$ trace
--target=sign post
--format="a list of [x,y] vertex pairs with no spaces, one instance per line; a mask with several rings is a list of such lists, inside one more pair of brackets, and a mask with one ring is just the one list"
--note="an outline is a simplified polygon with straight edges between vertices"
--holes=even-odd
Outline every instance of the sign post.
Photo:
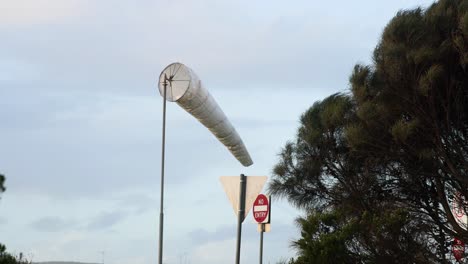
[[262,194],[259,194],[254,202],[253,207],[253,215],[255,220],[258,224],[259,226],[260,238],[260,244],[259,263],[262,264],[263,262],[263,234],[265,231],[265,224],[269,225],[270,221],[270,198]]
[[236,264],[240,264],[240,259],[241,239],[242,223],[244,219],[245,213],[245,209],[246,183],[247,179],[245,175],[241,173],[240,177],[239,206],[238,217],[237,230],[237,234],[236,255]]
[[263,235],[265,228],[265,224],[261,223],[263,224],[259,224],[261,229],[260,236],[260,248],[259,259],[259,263],[262,264],[263,262]]
[[242,231],[242,223],[247,215],[251,208],[255,198],[262,189],[265,182],[266,182],[267,178],[266,176],[246,176],[243,174],[240,175],[240,182],[238,176],[223,176],[219,178],[237,216],[237,232],[236,255],[236,264],[240,264],[241,233]]

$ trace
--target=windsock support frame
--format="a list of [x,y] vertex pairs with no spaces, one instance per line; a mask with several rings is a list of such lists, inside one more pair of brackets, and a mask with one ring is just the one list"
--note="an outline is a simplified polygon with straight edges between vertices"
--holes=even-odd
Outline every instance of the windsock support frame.
[[164,213],[163,209],[164,209],[163,205],[164,199],[164,183],[165,161],[165,142],[166,120],[166,103],[167,83],[168,79],[166,73],[163,85],[164,86],[163,103],[163,109],[162,132],[162,143],[161,166],[161,171],[160,194],[160,203],[159,226],[159,233],[158,256],[158,264],[162,264],[163,254],[163,229]]

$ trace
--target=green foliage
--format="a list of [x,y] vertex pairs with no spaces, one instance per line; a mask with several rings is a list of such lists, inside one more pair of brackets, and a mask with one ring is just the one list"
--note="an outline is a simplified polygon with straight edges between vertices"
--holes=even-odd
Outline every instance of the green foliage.
[[[386,27],[381,40],[374,53],[375,65],[366,67],[360,66],[355,69],[352,78],[352,98],[357,101],[359,121],[350,128],[350,143],[358,154],[367,155],[372,152],[375,156],[366,160],[380,163],[373,166],[391,165],[403,195],[407,198],[411,197],[411,207],[422,207],[433,223],[441,226],[445,233],[452,233],[468,239],[468,233],[459,228],[450,213],[450,206],[447,202],[451,194],[446,190],[456,190],[468,197],[468,180],[466,176],[468,165],[468,89],[468,75],[466,67],[466,58],[468,54],[466,27],[467,1],[441,0],[424,11],[419,9],[399,12]],[[364,94],[360,90],[363,85],[364,80],[374,80],[369,89],[377,92]],[[414,195],[415,190],[431,194],[425,197]],[[361,139],[355,130],[356,127],[366,132]],[[421,175],[426,180],[420,181]],[[442,214],[439,208],[444,208]],[[406,186],[412,184],[411,188]]]
[[391,128],[391,133],[395,141],[403,143],[406,143],[409,138],[413,135],[414,135],[417,129],[418,125],[418,121],[417,119],[408,121],[409,120],[401,119],[397,121],[396,121]]
[[6,189],[4,185],[5,179],[4,175],[0,174],[0,193],[4,192]]
[[298,220],[302,238],[293,242],[299,254],[293,263],[448,263],[446,243],[455,236],[468,242],[468,232],[459,226],[452,215],[450,201],[455,191],[468,198],[468,0],[440,0],[428,8],[400,11],[387,25],[375,50],[372,65],[356,65],[350,78],[351,94],[334,94],[320,102],[316,102],[301,117],[296,140],[288,143],[280,154],[269,189],[274,196],[285,197],[294,205],[307,211],[307,216]]
[[6,252],[6,248],[5,245],[1,244],[0,245],[0,264],[32,264],[32,262],[24,258],[22,253],[21,253],[17,256],[15,256]]
[[437,86],[442,85],[443,85],[443,81],[444,71],[443,66],[439,65],[432,65],[429,69],[419,80],[419,84],[417,88],[420,93],[425,96],[428,96],[430,91],[437,88]]
[[290,260],[284,259],[282,259],[278,261],[277,260],[276,264],[294,264],[294,259],[288,259]]
[[300,255],[294,263],[297,264],[308,263],[312,264],[327,263],[355,263],[357,259],[351,251],[347,248],[346,243],[352,243],[354,230],[356,226],[355,222],[343,223],[340,215],[335,211],[330,213],[315,213],[310,214],[305,218],[300,218],[296,221],[301,229],[301,239],[295,241],[293,245],[299,251]]
[[273,180],[270,186],[270,191],[276,195],[286,197],[291,202],[297,206],[303,208],[308,208],[311,206],[316,206],[320,207],[323,201],[328,199],[334,194],[326,188],[323,182],[323,174],[334,175],[327,178],[331,181],[337,180],[334,176],[341,176],[338,171],[343,169],[335,166],[323,166],[333,160],[337,162],[341,160],[349,159],[354,157],[346,155],[346,148],[343,144],[344,127],[347,125],[348,121],[336,117],[337,115],[330,114],[335,110],[338,111],[342,117],[353,118],[353,114],[350,110],[353,106],[346,95],[336,94],[321,102],[314,104],[301,118],[301,126],[298,131],[296,143],[289,142],[280,154],[281,159],[274,169],[274,173],[279,176]]
[[293,242],[293,246],[298,250],[299,256],[293,263],[298,264],[356,263],[436,263],[423,248],[422,243],[412,237],[406,232],[402,231],[401,227],[406,226],[416,228],[410,224],[411,220],[408,212],[401,209],[388,210],[380,214],[363,210],[361,215],[350,218],[347,214],[342,212],[338,209],[330,212],[310,213],[306,218],[299,218],[297,222],[301,230],[301,238]]

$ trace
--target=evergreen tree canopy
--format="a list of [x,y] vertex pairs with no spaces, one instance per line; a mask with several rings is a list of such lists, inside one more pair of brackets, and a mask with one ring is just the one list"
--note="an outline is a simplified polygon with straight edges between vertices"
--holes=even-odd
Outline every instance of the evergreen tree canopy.
[[[295,141],[286,144],[274,169],[274,176],[269,188],[273,195],[287,198],[292,204],[307,211],[308,216],[297,221],[302,230],[302,238],[294,243],[300,254],[295,263],[449,263],[447,243],[455,236],[468,242],[467,227],[457,222],[451,211],[453,195],[468,196],[468,0],[440,0],[425,10],[419,9],[400,11],[387,25],[375,50],[372,65],[356,65],[350,78],[350,94],[335,94],[315,104],[301,116],[301,123]],[[338,261],[342,257],[347,261]]]
[[431,221],[440,225],[445,231],[468,240],[466,226],[460,227],[452,215],[449,202],[455,193],[461,193],[463,197],[468,197],[468,60],[468,1],[444,0],[435,4],[425,11],[419,9],[399,12],[386,27],[381,40],[374,52],[374,64],[370,66],[356,66],[350,80],[353,99],[356,103],[357,122],[353,127],[353,132],[347,135],[349,146],[393,181],[402,198],[416,211],[422,210],[431,217]]
[[5,179],[4,175],[0,174],[0,193],[4,192],[6,189],[4,185]]

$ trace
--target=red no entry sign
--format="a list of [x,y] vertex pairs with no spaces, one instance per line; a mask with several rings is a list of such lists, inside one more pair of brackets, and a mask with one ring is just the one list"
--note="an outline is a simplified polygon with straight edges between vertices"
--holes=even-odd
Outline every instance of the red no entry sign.
[[269,201],[268,197],[262,194],[259,194],[254,202],[253,207],[253,214],[254,218],[257,223],[268,223],[269,221]]
[[464,257],[465,245],[465,243],[459,239],[455,237],[452,246],[452,252],[456,260],[459,261]]

